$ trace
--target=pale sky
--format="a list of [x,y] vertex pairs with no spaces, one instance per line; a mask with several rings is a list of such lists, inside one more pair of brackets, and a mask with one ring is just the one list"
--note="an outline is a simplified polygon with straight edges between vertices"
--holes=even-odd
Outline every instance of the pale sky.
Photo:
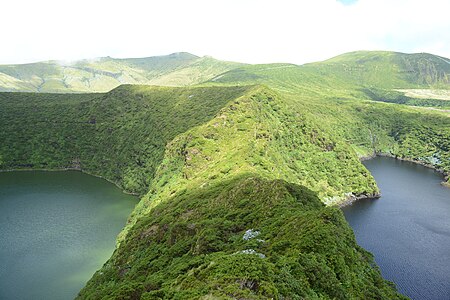
[[299,64],[326,59],[345,52],[360,50],[387,50],[405,52],[428,52],[450,58],[450,0],[274,0],[167,0],[163,1],[139,0],[78,0],[74,1],[58,0],[2,0],[0,23],[0,64],[33,62],[52,59],[69,61],[78,59],[110,56],[118,58],[162,55],[183,51],[189,52],[200,56],[209,55],[219,59],[250,63],[288,62]]

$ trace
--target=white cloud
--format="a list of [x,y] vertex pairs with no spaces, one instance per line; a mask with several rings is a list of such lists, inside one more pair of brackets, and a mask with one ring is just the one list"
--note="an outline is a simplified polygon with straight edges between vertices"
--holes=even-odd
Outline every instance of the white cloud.
[[131,0],[125,1],[81,0],[77,1],[27,0],[6,1],[2,3],[0,63],[18,63],[50,59],[69,60],[101,56],[134,57],[161,55],[179,51],[187,51],[199,55],[211,55],[218,58],[252,63],[279,62],[301,63],[325,59],[344,52],[358,50],[389,50],[407,52],[430,52],[450,58],[450,19],[446,16],[450,9],[450,0],[360,0],[352,5],[344,5],[334,0],[279,0],[275,1],[261,0],[195,0],[147,1]]

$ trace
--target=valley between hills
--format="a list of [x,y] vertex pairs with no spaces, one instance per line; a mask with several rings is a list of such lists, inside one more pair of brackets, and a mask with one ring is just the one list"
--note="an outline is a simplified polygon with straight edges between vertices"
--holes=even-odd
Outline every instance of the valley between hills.
[[357,245],[353,232],[338,207],[356,199],[378,196],[379,190],[370,172],[361,164],[361,160],[376,155],[385,155],[426,165],[442,172],[449,185],[450,157],[450,59],[424,53],[414,54],[360,51],[344,54],[326,61],[302,65],[284,64],[247,65],[181,53],[158,57],[131,59],[102,58],[65,64],[53,61],[32,64],[0,66],[0,149],[0,169],[76,169],[108,179],[126,192],[138,195],[141,199],[118,238],[116,251],[79,293],[78,299],[403,299],[392,283],[383,279],[370,253]]

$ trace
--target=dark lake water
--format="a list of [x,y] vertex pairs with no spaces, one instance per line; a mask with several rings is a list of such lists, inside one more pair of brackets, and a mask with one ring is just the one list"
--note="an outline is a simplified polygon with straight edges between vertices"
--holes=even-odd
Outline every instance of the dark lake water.
[[343,209],[344,214],[354,231],[358,242],[364,248],[373,253],[384,277],[389,280],[395,282],[399,291],[413,299],[450,300],[450,189],[439,184],[443,179],[441,175],[428,168],[410,163],[396,160],[391,158],[379,157],[364,163],[374,176],[381,190],[382,195],[381,199],[360,201]]
[[125,224],[127,218],[137,202],[136,198],[122,193],[118,188],[104,180],[74,171],[63,172],[10,172],[0,173],[0,299],[5,300],[33,299],[58,300],[73,299],[86,282],[103,264],[110,257],[115,246],[115,238]]

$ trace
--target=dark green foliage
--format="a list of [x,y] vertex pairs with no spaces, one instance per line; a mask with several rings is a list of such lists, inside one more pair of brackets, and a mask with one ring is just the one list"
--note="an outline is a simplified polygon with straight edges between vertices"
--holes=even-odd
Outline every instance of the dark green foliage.
[[2,169],[43,169],[80,168],[87,172],[102,176],[116,183],[127,191],[142,194],[146,192],[156,168],[162,160],[166,144],[177,135],[212,118],[226,103],[244,93],[248,88],[244,87],[228,88],[175,88],[132,86],[122,86],[106,94],[44,94],[22,93],[0,93],[0,141],[0,154],[3,160]]
[[[243,299],[402,299],[387,281],[383,280],[370,255],[356,244],[353,234],[339,209],[324,206],[314,193],[304,187],[286,183],[280,180],[270,181],[247,174],[203,188],[198,187],[168,199],[139,220],[112,257],[79,294],[79,299],[124,299],[122,293],[127,291],[128,295],[140,295],[142,299]],[[260,234],[248,240],[242,238],[248,229],[258,230]]]
[[366,101],[354,100],[327,99],[326,101],[318,100],[312,104],[303,103],[299,101],[296,103],[322,121],[316,123],[316,127],[335,136],[340,136],[355,149],[360,156],[368,156],[376,154],[385,154],[429,165],[442,170],[447,174],[450,170],[450,154],[449,150],[450,132],[450,118],[446,115],[422,108],[411,108],[394,104],[375,103]]
[[[199,151],[209,153],[199,164],[200,170],[214,161],[224,165],[220,172],[217,166],[205,173],[205,179],[220,178],[234,173],[235,167],[247,165],[272,178],[283,178],[292,182],[304,184],[319,193],[322,198],[338,197],[333,202],[345,200],[345,193],[370,194],[377,192],[373,179],[359,162],[350,147],[334,136],[318,130],[314,120],[297,110],[292,111],[277,94],[263,87],[226,87],[180,88],[129,86],[123,86],[105,94],[30,94],[0,93],[1,117],[0,124],[4,130],[0,134],[4,143],[0,145],[0,154],[3,158],[2,169],[30,168],[35,169],[80,168],[87,172],[102,176],[116,183],[129,192],[143,194],[147,191],[164,156],[171,158],[165,151],[167,143],[191,128],[210,121],[208,126],[185,135],[186,141],[182,142],[177,154],[187,152],[179,158],[183,161],[203,157],[195,154]],[[170,184],[181,185],[171,179],[174,172],[163,169],[154,188]],[[197,173],[191,168],[184,173],[185,178],[198,177]],[[173,168],[177,164],[170,162],[167,167]],[[228,159],[223,161],[224,153],[228,153]],[[188,164],[195,164],[197,160],[191,160]]]

